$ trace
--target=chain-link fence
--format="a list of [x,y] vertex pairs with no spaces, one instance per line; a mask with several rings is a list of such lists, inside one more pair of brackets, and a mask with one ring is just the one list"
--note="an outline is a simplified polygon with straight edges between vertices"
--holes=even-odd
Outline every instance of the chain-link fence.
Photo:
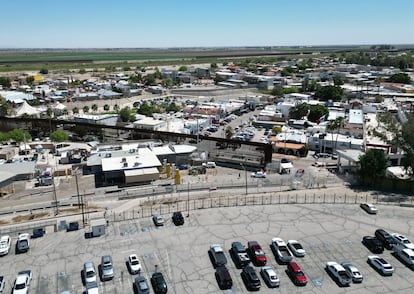
[[264,193],[257,195],[242,195],[231,194],[213,197],[210,195],[201,196],[197,199],[191,198],[166,197],[155,201],[148,200],[139,207],[119,213],[112,213],[109,211],[106,215],[107,220],[114,222],[150,217],[153,215],[160,215],[171,214],[175,211],[179,211],[188,212],[201,209],[259,205],[305,204],[356,204],[366,202],[377,204],[390,205],[414,206],[413,197],[397,195],[377,195],[368,193],[342,194],[336,194],[326,193],[318,189],[315,193],[308,191],[296,191],[281,193],[272,192],[270,193]]

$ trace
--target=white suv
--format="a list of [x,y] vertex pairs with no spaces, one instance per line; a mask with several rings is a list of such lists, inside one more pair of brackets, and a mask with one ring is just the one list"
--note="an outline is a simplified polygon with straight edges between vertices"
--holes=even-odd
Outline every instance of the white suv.
[[413,249],[414,249],[414,245],[408,238],[403,235],[396,233],[392,233],[391,235],[394,239],[397,245],[403,246],[404,248]]

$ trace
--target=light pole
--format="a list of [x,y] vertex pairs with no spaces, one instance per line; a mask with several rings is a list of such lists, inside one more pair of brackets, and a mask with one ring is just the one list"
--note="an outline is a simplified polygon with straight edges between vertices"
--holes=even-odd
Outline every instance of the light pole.
[[190,203],[189,205],[190,197],[190,191],[189,193],[190,186],[190,182],[188,182],[188,186],[187,201],[187,217],[191,216],[190,215],[190,211],[189,213],[190,207]]
[[240,164],[243,169],[244,169],[245,173],[245,193],[247,196],[248,192],[247,177],[247,170],[245,166],[241,163]]

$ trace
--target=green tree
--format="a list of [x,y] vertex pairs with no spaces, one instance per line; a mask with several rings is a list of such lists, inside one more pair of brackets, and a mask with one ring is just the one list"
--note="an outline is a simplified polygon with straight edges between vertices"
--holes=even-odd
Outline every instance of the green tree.
[[411,83],[411,79],[409,75],[405,73],[396,73],[398,74],[393,74],[393,75],[389,77],[388,81],[390,82],[397,83],[409,84]]
[[79,112],[79,108],[78,107],[74,107],[72,110],[72,111],[74,114],[78,114]]
[[233,137],[234,133],[234,131],[232,127],[231,126],[227,126],[225,130],[225,135],[226,139],[231,139]]
[[374,185],[379,180],[385,176],[385,172],[388,165],[388,161],[386,156],[383,150],[379,149],[368,149],[365,154],[359,157],[359,168],[358,173],[362,179],[364,183]]
[[299,88],[295,87],[287,87],[283,88],[283,93],[286,94],[295,93],[299,93]]
[[289,118],[292,119],[302,119],[302,118],[307,116],[310,108],[308,104],[306,103],[300,103],[302,104],[297,104],[297,105],[290,108],[289,113]]
[[210,68],[213,70],[217,69],[218,67],[216,63],[211,63]]
[[43,68],[38,72],[41,74],[48,74],[48,69],[47,68]]
[[171,102],[166,108],[166,112],[179,112],[181,110],[180,106],[178,106],[175,102]]
[[343,93],[343,89],[338,86],[333,86],[329,85],[327,86],[321,87],[316,91],[315,96],[320,99],[318,100],[326,101],[330,100],[335,101],[339,101],[342,99]]
[[282,97],[284,94],[283,87],[279,85],[275,85],[271,91],[271,95],[278,97]]
[[318,104],[319,105],[312,105],[311,104],[309,113],[307,117],[309,121],[314,122],[316,123],[321,117],[329,113],[329,109],[326,106]]
[[51,118],[53,114],[53,109],[49,106],[48,105],[46,112],[48,117]]
[[223,77],[219,75],[217,75],[214,77],[214,81],[216,85],[217,84],[220,82],[224,82],[226,79]]
[[188,70],[187,66],[183,65],[179,67],[178,71],[185,72]]
[[335,86],[340,86],[344,84],[344,81],[340,78],[334,77],[333,80]]
[[8,133],[9,132],[0,132],[0,141],[1,143],[6,142],[10,139],[10,137]]
[[104,108],[104,111],[109,111],[110,107],[108,104],[105,104],[103,108]]
[[91,107],[91,108],[93,112],[97,112],[98,109],[98,105],[97,104],[93,104]]
[[7,116],[10,112],[12,108],[10,104],[6,101],[6,99],[1,96],[0,97],[0,117],[2,117]]
[[113,107],[114,111],[117,112],[118,112],[120,108],[118,104],[115,104]]
[[282,128],[279,126],[273,126],[272,129],[272,133],[277,134],[281,133],[282,132]]
[[19,129],[15,129],[11,131],[8,134],[10,138],[11,139],[18,143],[26,141],[31,141],[31,135],[26,131],[24,131]]
[[89,106],[85,105],[84,107],[83,105],[82,111],[83,109],[83,113],[88,113],[89,111]]
[[86,70],[84,69],[80,69],[79,72],[79,74],[85,74],[86,72]]
[[11,84],[10,78],[8,77],[0,77],[0,85],[4,87],[5,88],[10,88]]
[[26,82],[28,85],[32,85],[34,81],[34,77],[33,76],[30,76],[26,77]]
[[51,140],[55,142],[60,142],[67,141],[68,139],[68,135],[65,131],[61,130],[57,130],[53,132],[50,135]]
[[120,118],[122,122],[128,122],[130,119],[131,111],[129,107],[125,107],[121,109],[119,113]]

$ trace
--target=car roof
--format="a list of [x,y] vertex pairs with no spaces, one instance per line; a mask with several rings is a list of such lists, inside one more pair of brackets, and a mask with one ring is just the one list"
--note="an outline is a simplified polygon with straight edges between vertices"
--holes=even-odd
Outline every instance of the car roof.
[[296,262],[292,261],[293,262],[289,262],[290,267],[294,270],[297,271],[302,271],[301,267]]
[[240,242],[233,242],[232,245],[232,247],[234,247],[239,251],[245,250],[245,249],[244,245]]

